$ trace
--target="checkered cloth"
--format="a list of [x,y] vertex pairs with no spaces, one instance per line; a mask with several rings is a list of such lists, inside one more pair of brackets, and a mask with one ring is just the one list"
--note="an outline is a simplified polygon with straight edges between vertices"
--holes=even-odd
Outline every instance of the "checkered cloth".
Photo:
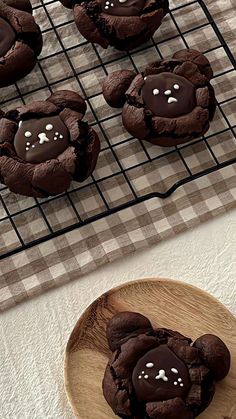
[[[8,308],[45,290],[69,281],[103,264],[155,243],[222,213],[235,206],[236,192],[236,165],[231,165],[197,179],[178,188],[169,198],[163,199],[149,195],[149,199],[134,205],[135,201],[153,193],[164,194],[176,184],[209,169],[213,170],[219,165],[236,158],[236,100],[235,96],[236,74],[233,64],[205,11],[206,5],[232,54],[236,53],[235,35],[236,17],[234,0],[207,0],[203,1],[171,0],[171,11],[151,41],[130,54],[115,51],[111,48],[105,50],[89,43],[79,34],[75,26],[72,12],[63,8],[57,1],[33,0],[34,14],[43,32],[44,48],[37,66],[29,76],[15,85],[0,91],[0,108],[9,109],[30,101],[44,99],[54,90],[69,89],[77,91],[86,98],[88,106],[87,119],[100,136],[102,149],[95,172],[83,185],[73,184],[68,192],[57,197],[45,199],[36,199],[17,196],[9,192],[4,185],[0,185],[0,256],[4,257],[0,262],[0,311]],[[142,70],[149,62],[165,57],[187,46],[195,48],[205,53],[213,66],[215,77],[212,82],[216,92],[219,105],[213,122],[205,138],[176,148],[164,148],[141,142],[130,137],[121,124],[121,112],[106,106],[101,93],[101,83],[108,72],[124,68]],[[116,208],[128,203],[133,204],[128,208],[115,212]],[[80,228],[69,230],[80,223]]]

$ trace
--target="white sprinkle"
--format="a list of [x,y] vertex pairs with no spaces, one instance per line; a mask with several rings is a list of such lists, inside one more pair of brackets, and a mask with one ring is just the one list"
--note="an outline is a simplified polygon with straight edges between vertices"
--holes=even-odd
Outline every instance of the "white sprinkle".
[[51,124],[47,124],[46,126],[46,130],[49,131],[51,131],[53,129],[53,125]]
[[30,142],[27,142],[26,145],[29,146],[31,145]]
[[138,379],[141,379],[143,377],[140,375],[139,374]]
[[174,86],[173,86],[175,90],[179,90],[180,86],[178,84],[174,84]]
[[111,3],[111,7],[114,7],[114,5],[115,4]]
[[55,135],[59,135],[59,133],[57,132],[55,132]]
[[147,363],[146,366],[147,368],[151,368],[154,367],[154,364],[150,362],[151,363]]
[[166,95],[170,95],[171,94],[171,90],[167,90],[163,93]]
[[105,6],[105,9],[109,9],[109,7],[107,6]]
[[182,382],[180,385],[182,388],[184,386]]
[[54,137],[54,141],[55,141],[59,138],[56,137]]
[[109,5],[111,3],[108,1],[106,1],[106,5]]
[[173,97],[169,97],[168,99],[168,103],[170,104],[174,102],[178,102],[178,100],[177,99]]
[[145,82],[147,79],[147,77],[144,77]]
[[182,379],[180,378],[178,378],[178,382],[182,382]]
[[26,151],[30,150],[28,149],[30,148],[26,147]]
[[63,139],[63,135],[60,135],[59,138],[62,139]]
[[172,368],[171,371],[176,374],[178,374],[178,370],[174,368]]
[[174,384],[175,386],[178,385],[178,382],[175,381]]
[[120,3],[124,3],[128,0],[119,0]]
[[158,95],[159,94],[159,90],[158,89],[154,89],[153,92],[154,95]]
[[32,148],[35,148],[35,145],[32,145]]
[[148,375],[144,375],[144,379],[148,379],[150,377]]
[[24,135],[25,135],[26,138],[28,138],[32,136],[32,133],[28,131],[26,131]]

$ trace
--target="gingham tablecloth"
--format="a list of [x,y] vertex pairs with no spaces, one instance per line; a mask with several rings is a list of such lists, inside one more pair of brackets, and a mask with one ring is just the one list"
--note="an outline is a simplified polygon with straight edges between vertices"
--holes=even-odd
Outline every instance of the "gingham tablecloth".
[[[94,175],[83,186],[73,183],[67,194],[51,199],[36,200],[11,194],[2,184],[0,192],[0,255],[20,247],[19,235],[26,244],[76,223],[78,215],[82,221],[106,211],[107,206],[112,209],[133,199],[133,190],[138,197],[157,191],[164,194],[175,182],[188,176],[186,165],[195,174],[214,165],[214,154],[220,163],[236,157],[236,145],[234,134],[236,123],[236,72],[198,1],[172,0],[171,5],[171,14],[166,17],[161,28],[155,35],[153,41],[129,55],[109,49],[103,50],[88,43],[79,34],[74,24],[72,12],[65,9],[56,1],[33,1],[35,17],[43,30],[44,48],[37,67],[30,75],[16,85],[0,91],[0,108],[9,109],[25,101],[45,99],[52,90],[69,89],[78,91],[87,97],[88,107],[87,118],[97,131],[101,139],[102,149]],[[75,279],[101,265],[174,235],[235,207],[236,193],[236,166],[232,165],[182,186],[165,200],[153,198],[15,254],[0,261],[0,309],[4,310],[43,291]],[[220,104],[206,141],[193,142],[164,156],[166,149],[148,144],[143,145],[135,139],[131,139],[121,124],[121,114],[106,105],[101,94],[101,84],[107,72],[122,68],[134,68],[141,70],[150,62],[162,56],[166,57],[187,45],[204,52],[211,62],[216,76],[212,81]],[[236,6],[232,0],[205,0],[206,4],[232,53],[236,53],[235,31],[236,27]]]

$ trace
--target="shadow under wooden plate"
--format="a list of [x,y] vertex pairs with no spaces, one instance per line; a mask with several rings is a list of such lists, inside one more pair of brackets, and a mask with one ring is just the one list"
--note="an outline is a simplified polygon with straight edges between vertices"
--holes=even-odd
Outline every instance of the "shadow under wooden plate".
[[116,418],[104,399],[102,391],[102,381],[105,368],[110,354],[105,335],[108,320],[116,313],[120,311],[136,311],[142,313],[150,319],[154,327],[164,327],[176,330],[194,339],[205,333],[212,333],[218,335],[227,345],[231,353],[232,359],[231,370],[226,379],[218,383],[215,396],[212,403],[207,410],[200,415],[198,419],[236,419],[236,320],[233,316],[221,303],[205,292],[188,284],[172,280],[160,279],[149,279],[130,282],[109,291],[93,302],[83,314],[77,323],[69,339],[66,350],[65,365],[65,387],[69,401],[76,416],[80,419],[112,419]]

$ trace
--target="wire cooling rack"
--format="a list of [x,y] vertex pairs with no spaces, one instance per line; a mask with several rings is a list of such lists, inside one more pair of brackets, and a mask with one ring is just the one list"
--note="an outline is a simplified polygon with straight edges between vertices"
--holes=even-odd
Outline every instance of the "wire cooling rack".
[[[118,52],[112,49],[104,50],[98,46],[88,43],[78,32],[75,25],[72,12],[63,8],[58,1],[37,0],[33,1],[34,15],[42,30],[44,41],[44,48],[35,70],[27,77],[13,86],[0,90],[0,107],[5,110],[33,100],[44,100],[53,90],[70,89],[80,92],[85,98],[88,106],[87,119],[100,136],[102,149],[95,172],[84,184],[73,183],[69,191],[59,196],[45,199],[36,199],[18,196],[9,192],[5,185],[0,185],[0,259],[25,249],[147,199],[156,197],[165,198],[171,195],[179,186],[236,162],[236,139],[235,78],[236,62],[231,49],[230,37],[231,29],[218,24],[212,17],[218,15],[216,1],[197,1],[172,0],[169,14],[151,41],[131,53]],[[212,83],[216,91],[218,105],[215,118],[206,136],[181,146],[166,148],[155,146],[130,137],[123,127],[121,121],[121,113],[108,107],[101,94],[101,83],[107,73],[122,68],[135,69],[137,72],[143,70],[148,63],[170,55],[174,52],[185,47],[195,48],[205,53],[212,65],[215,73]]]

